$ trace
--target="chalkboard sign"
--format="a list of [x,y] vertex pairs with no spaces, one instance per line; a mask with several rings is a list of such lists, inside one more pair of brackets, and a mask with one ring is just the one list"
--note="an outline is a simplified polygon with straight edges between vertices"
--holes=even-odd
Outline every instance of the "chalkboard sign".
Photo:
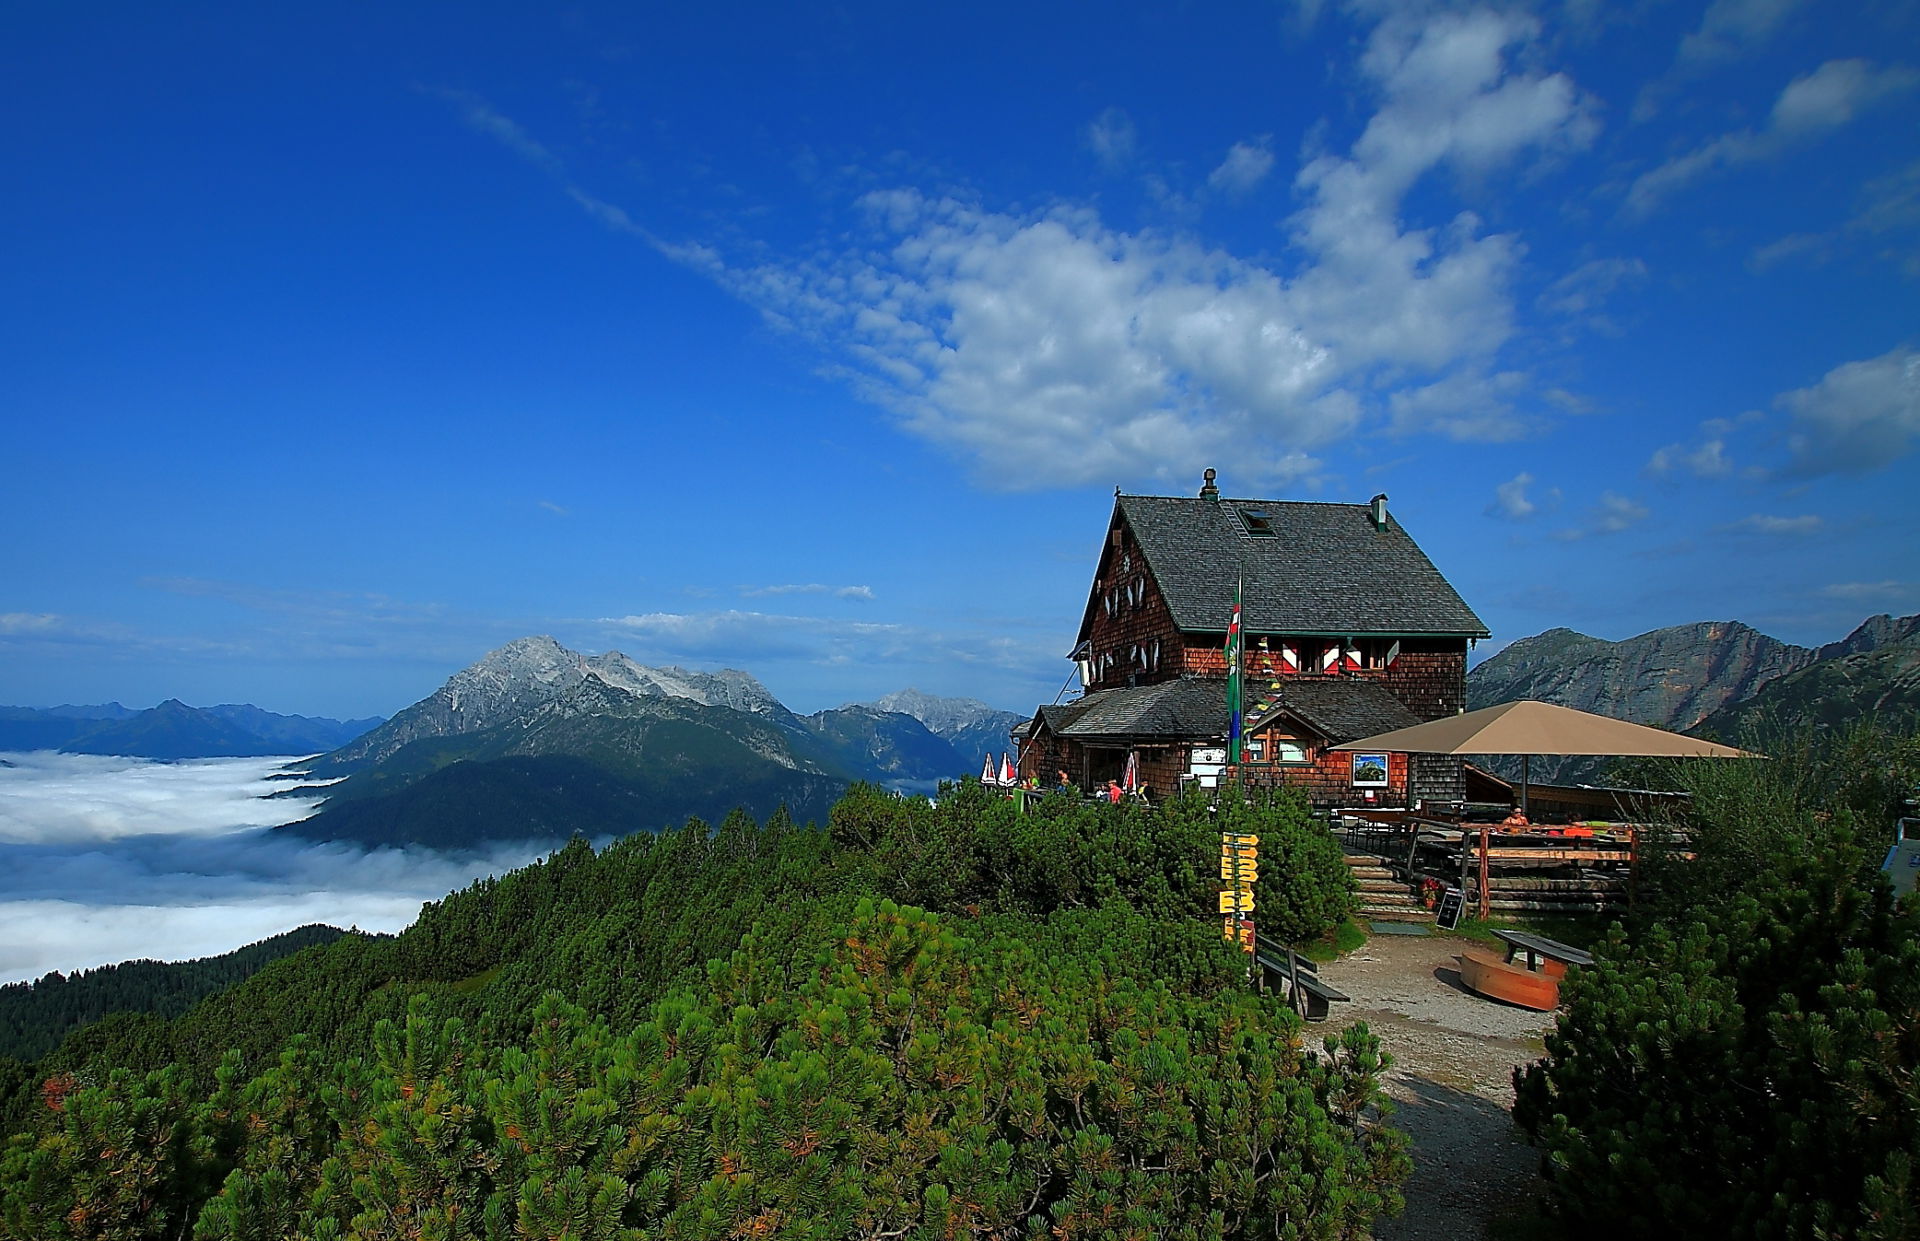
[[1450,930],[1457,928],[1464,910],[1464,891],[1457,887],[1449,887],[1442,893],[1438,905],[1436,919],[1437,924],[1441,929]]

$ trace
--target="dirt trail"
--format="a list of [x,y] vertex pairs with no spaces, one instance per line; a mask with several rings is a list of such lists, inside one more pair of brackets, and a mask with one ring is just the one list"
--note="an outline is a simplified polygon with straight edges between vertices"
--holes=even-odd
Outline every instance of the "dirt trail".
[[1491,1001],[1466,990],[1459,981],[1453,955],[1478,943],[1453,937],[1377,935],[1354,954],[1321,968],[1321,978],[1352,1000],[1338,1005],[1321,1029],[1329,1031],[1365,1020],[1395,1059],[1385,1084],[1398,1109],[1393,1121],[1411,1135],[1414,1172],[1405,1187],[1407,1209],[1400,1218],[1382,1222],[1375,1232],[1379,1241],[1459,1241],[1483,1237],[1492,1217],[1540,1195],[1535,1154],[1511,1124],[1512,1067],[1538,1059],[1553,1016]]

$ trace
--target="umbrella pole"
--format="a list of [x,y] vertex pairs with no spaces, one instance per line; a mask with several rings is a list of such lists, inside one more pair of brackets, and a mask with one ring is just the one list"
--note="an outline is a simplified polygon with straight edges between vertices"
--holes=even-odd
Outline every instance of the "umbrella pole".
[[1528,790],[1530,771],[1530,755],[1523,755],[1523,773],[1522,777],[1520,811],[1523,816],[1528,815]]

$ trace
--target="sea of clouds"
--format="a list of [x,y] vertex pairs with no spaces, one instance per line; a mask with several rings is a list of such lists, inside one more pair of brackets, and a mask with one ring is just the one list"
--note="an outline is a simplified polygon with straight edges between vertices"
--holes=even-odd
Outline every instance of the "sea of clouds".
[[527,844],[465,854],[360,847],[289,838],[266,829],[307,816],[317,800],[266,796],[289,786],[271,779],[287,758],[214,759],[168,763],[129,758],[34,752],[0,754],[0,984],[138,958],[180,960],[218,954],[313,921],[373,931],[398,931],[415,920],[421,905],[482,877],[526,864],[551,847]]

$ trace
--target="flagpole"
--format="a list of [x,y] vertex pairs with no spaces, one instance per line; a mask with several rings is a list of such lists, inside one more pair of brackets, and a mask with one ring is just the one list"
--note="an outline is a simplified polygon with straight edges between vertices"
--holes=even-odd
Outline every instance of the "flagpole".
[[1229,714],[1229,730],[1227,764],[1230,776],[1237,774],[1241,759],[1242,735],[1242,707],[1244,648],[1242,613],[1244,586],[1244,556],[1241,561],[1228,639],[1227,695]]

